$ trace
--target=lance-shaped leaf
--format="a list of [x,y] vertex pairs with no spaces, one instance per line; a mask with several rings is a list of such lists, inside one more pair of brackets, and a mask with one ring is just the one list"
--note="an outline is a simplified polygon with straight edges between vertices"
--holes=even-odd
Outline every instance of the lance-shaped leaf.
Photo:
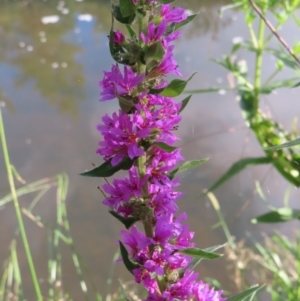
[[132,24],[135,18],[135,13],[126,17],[123,17],[122,13],[121,12],[120,7],[121,6],[117,5],[113,7],[113,14],[116,20],[123,24]]
[[268,85],[261,87],[260,92],[262,94],[269,94],[273,92],[275,90],[279,88],[288,87],[292,87],[294,86],[296,81],[299,78],[290,78],[292,79],[281,80],[275,81]]
[[179,111],[179,113],[182,112],[189,102],[192,96],[193,95],[190,95],[184,99],[181,103],[181,107]]
[[134,14],[136,9],[135,5],[132,0],[120,0],[119,3],[120,10],[123,17],[125,18],[130,16]]
[[273,151],[280,150],[285,148],[289,148],[295,146],[300,145],[300,138],[298,138],[296,139],[283,144],[276,146],[269,147],[264,149],[264,150],[269,151]]
[[[188,264],[187,269],[191,269],[191,270],[195,269],[195,267],[205,258],[195,258]],[[210,247],[203,249],[203,251],[210,252],[210,253],[215,251],[219,249],[224,247],[227,244],[222,244],[224,245],[218,245]]]
[[186,255],[199,259],[215,259],[220,257],[224,255],[223,254],[219,254],[211,252],[197,248],[186,248],[188,249],[180,250],[179,252]]
[[231,91],[236,90],[235,88],[221,87],[214,87],[212,88],[205,88],[201,89],[189,90],[185,91],[185,93],[191,93],[195,94],[206,93],[211,93],[218,92],[223,90],[227,91]]
[[133,274],[133,270],[140,267],[138,264],[133,262],[129,257],[129,256],[128,252],[126,248],[120,240],[119,242],[120,250],[123,261],[125,266],[129,272]]
[[300,210],[296,209],[286,208],[280,208],[278,209],[259,216],[251,220],[252,223],[275,223],[291,221],[293,220],[300,219]]
[[169,153],[170,153],[175,150],[177,149],[177,147],[171,146],[165,143],[161,142],[157,142],[152,145],[155,146]]
[[178,173],[192,169],[197,167],[201,165],[207,161],[208,159],[207,157],[206,159],[196,160],[188,161],[184,163],[179,167],[170,172],[168,175],[171,180],[175,177],[177,173]]
[[274,55],[277,58],[281,60],[284,64],[286,66],[296,70],[299,70],[299,65],[295,59],[293,58],[283,50],[279,50],[270,48],[266,48],[265,50],[270,53]]
[[254,285],[256,286],[253,286],[243,292],[233,296],[227,299],[227,301],[250,301],[259,290],[264,287],[264,285],[260,286],[258,285]]
[[179,23],[176,23],[174,26],[174,31],[175,31],[191,22],[192,21],[196,18],[198,14],[195,14],[188,16],[187,19]]
[[268,157],[259,157],[257,158],[245,158],[240,160],[232,165],[227,172],[224,173],[207,191],[207,192],[212,191],[214,190],[232,177],[240,172],[246,168],[252,166],[264,164],[268,164],[272,162],[272,159]]
[[145,55],[144,59],[146,63],[152,60],[158,61],[162,60],[163,57],[165,53],[165,51],[162,45],[161,41],[159,41],[150,46],[145,50]]
[[159,3],[164,4],[174,3],[176,0],[158,0]]
[[129,170],[132,166],[134,162],[134,161],[127,157],[125,157],[120,163],[115,166],[111,166],[111,160],[110,160],[95,168],[89,171],[81,173],[80,175],[90,177],[109,177],[111,176],[120,170]]
[[139,219],[134,217],[129,217],[127,218],[120,215],[113,211],[109,211],[109,213],[122,223],[126,228],[126,229],[130,229],[130,227],[136,223],[136,222],[140,220]]
[[159,94],[163,96],[170,97],[175,97],[180,95],[184,90],[188,83],[193,77],[196,73],[193,73],[186,81],[178,79],[175,79],[170,82],[165,88],[159,89],[151,89],[150,92],[152,94]]

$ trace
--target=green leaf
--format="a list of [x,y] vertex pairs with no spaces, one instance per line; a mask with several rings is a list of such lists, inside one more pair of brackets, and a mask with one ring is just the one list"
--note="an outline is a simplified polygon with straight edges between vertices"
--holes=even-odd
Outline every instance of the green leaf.
[[175,31],[191,22],[192,21],[198,16],[198,14],[194,14],[189,16],[188,15],[187,19],[179,23],[176,23],[174,26],[174,30],[172,31]]
[[165,51],[162,45],[161,41],[159,41],[155,43],[147,48],[145,52],[145,61],[148,62],[152,60],[159,61],[161,61],[165,53]]
[[186,248],[188,249],[180,250],[179,252],[186,255],[199,259],[215,259],[220,257],[224,255],[223,254],[219,254],[211,252],[210,252],[196,248]]
[[232,177],[248,167],[258,165],[271,163],[272,159],[268,157],[259,157],[257,158],[245,158],[240,160],[232,165],[216,182],[209,188],[207,192],[213,191],[214,190]]
[[227,299],[227,301],[245,301],[249,300],[249,296],[251,299],[260,289],[264,287],[264,285],[260,286],[258,285],[254,285],[256,286],[253,286],[243,292],[233,296]]
[[191,93],[195,94],[206,93],[219,92],[220,90],[231,91],[235,90],[235,88],[221,87],[216,87],[212,88],[201,89],[191,90],[187,90],[186,93]]
[[175,2],[177,0],[158,0],[158,2],[160,2],[162,4],[167,4]]
[[122,223],[123,223],[123,225],[127,228],[125,229],[130,229],[131,226],[138,221],[139,221],[139,219],[132,217],[130,217],[126,218],[122,216],[117,214],[117,213],[113,211],[109,211],[109,213]]
[[135,39],[137,36],[136,37],[136,32],[134,30],[131,26],[132,25],[126,24],[126,27],[128,32],[130,36],[130,37]]
[[158,143],[154,143],[153,146],[155,146],[169,153],[177,149],[177,147],[171,146],[165,143],[161,142],[156,142]]
[[119,242],[120,250],[123,261],[125,266],[129,272],[133,274],[133,270],[140,267],[138,264],[133,262],[129,257],[129,256],[128,252],[126,248],[120,240]]
[[300,86],[300,82],[299,82],[295,84],[292,88],[295,88]]
[[134,162],[134,161],[127,157],[125,157],[120,163],[115,166],[111,166],[111,160],[110,160],[95,168],[89,171],[81,173],[80,175],[82,176],[93,177],[109,177],[111,176],[120,170],[129,170],[132,166]]
[[192,96],[193,95],[190,95],[184,99],[181,103],[181,107],[179,111],[179,113],[183,111],[189,102]]
[[132,14],[124,18],[121,12],[120,7],[119,5],[115,5],[113,8],[113,14],[116,20],[123,24],[132,24],[135,18],[135,13]]
[[298,138],[296,139],[283,144],[276,146],[269,147],[264,149],[264,150],[269,151],[273,151],[280,150],[285,148],[289,148],[295,146],[300,145],[300,138]]
[[207,161],[208,159],[207,157],[206,159],[196,160],[188,161],[184,163],[179,167],[170,172],[168,176],[169,176],[170,179],[173,179],[177,173],[178,173],[195,168],[201,165]]
[[272,54],[277,58],[283,61],[285,65],[286,66],[290,67],[292,69],[299,70],[299,66],[298,62],[283,50],[279,50],[270,48],[266,48],[266,51]]
[[295,83],[295,81],[299,78],[295,78],[293,79],[281,80],[275,81],[272,83],[268,85],[261,87],[260,92],[262,94],[269,94],[275,90],[279,88],[288,87],[294,87]]
[[[194,270],[195,268],[204,258],[194,258],[188,265],[186,268],[181,270],[180,274],[183,275],[185,270],[190,269],[190,270]],[[208,252],[210,253],[215,251],[221,248],[222,248],[227,244],[222,244],[224,245],[218,245],[210,247],[203,249],[203,251]]]
[[242,45],[242,43],[238,43],[234,44],[231,50],[231,55],[232,55],[240,49]]
[[135,5],[132,0],[120,0],[119,3],[121,13],[124,18],[128,17],[134,14],[135,12]]
[[184,90],[188,83],[193,77],[196,73],[193,73],[186,81],[178,79],[175,79],[170,82],[166,87],[158,90],[153,89],[151,90],[150,91],[151,94],[158,94],[158,93],[163,96],[170,97],[175,97],[180,95]]
[[285,222],[297,219],[300,219],[300,210],[296,209],[286,208],[280,208],[278,209],[259,216],[251,220],[252,223],[274,223]]

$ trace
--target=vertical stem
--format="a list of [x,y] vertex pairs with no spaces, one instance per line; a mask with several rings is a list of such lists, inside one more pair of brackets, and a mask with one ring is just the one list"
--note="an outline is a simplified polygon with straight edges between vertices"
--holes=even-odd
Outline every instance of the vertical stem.
[[[260,18],[257,45],[256,59],[255,68],[254,89],[254,114],[256,115],[258,111],[259,106],[259,102],[261,83],[262,64],[263,56],[264,41],[265,29],[265,25],[264,21]],[[265,9],[264,8],[263,13],[265,13]]]
[[22,216],[17,197],[11,166],[9,156],[5,135],[3,122],[1,108],[0,110],[0,128],[1,144],[2,144],[4,160],[7,171],[7,175],[9,183],[16,214],[20,232],[24,247],[26,256],[30,271],[36,295],[38,301],[42,301],[42,296],[35,269],[30,250],[29,244],[27,238]]

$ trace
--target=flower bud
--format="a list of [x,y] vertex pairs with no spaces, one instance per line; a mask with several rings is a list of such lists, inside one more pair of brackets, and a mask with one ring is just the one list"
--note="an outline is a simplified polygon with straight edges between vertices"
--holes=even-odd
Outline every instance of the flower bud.
[[118,44],[122,44],[125,40],[125,38],[123,34],[118,30],[115,32],[113,32],[113,43]]

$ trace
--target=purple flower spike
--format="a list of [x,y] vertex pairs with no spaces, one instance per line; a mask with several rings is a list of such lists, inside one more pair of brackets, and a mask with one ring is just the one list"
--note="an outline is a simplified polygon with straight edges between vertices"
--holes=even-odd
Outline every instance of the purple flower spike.
[[208,284],[206,284],[201,281],[199,283],[195,283],[193,289],[193,294],[197,301],[225,301],[226,299],[221,296],[223,292],[224,291],[217,291],[213,288],[210,288]]
[[161,17],[170,23],[179,23],[187,19],[188,15],[185,11],[184,8],[180,7],[172,8],[172,5],[170,4],[164,4],[166,5],[162,5],[161,12]]
[[117,97],[117,96],[130,95],[133,89],[139,85],[144,79],[144,75],[135,75],[131,68],[128,68],[126,65],[124,68],[124,76],[121,72],[117,66],[113,65],[110,72],[104,72],[104,76],[103,80],[99,82],[100,87],[102,88],[102,92],[100,93],[101,97],[100,101],[104,101],[113,99]]

